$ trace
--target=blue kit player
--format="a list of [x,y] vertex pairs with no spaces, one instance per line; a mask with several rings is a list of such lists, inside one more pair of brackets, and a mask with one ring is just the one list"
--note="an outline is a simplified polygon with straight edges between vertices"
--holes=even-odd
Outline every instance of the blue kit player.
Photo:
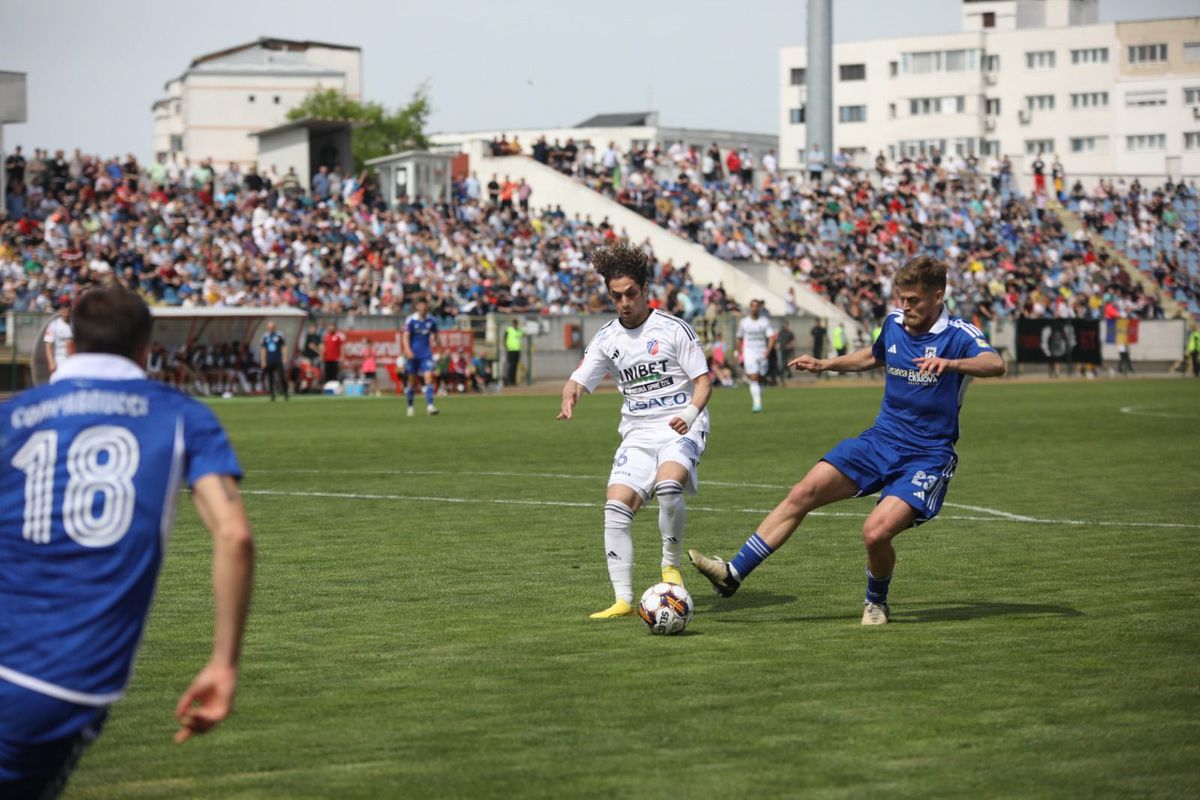
[[22,393],[0,406],[0,798],[56,798],[85,748],[100,732],[109,706],[123,697],[141,640],[182,485],[189,485],[200,519],[212,534],[215,627],[212,655],[179,700],[174,713],[180,725],[176,742],[211,729],[230,714],[236,687],[241,643],[252,589],[254,552],[251,532],[236,483],[242,472],[224,431],[209,409],[172,388],[148,379],[143,370],[149,350],[152,321],[146,304],[132,292],[116,287],[89,291],[77,302],[72,322],[77,352],[60,365],[50,384]]
[[439,412],[434,403],[434,345],[438,331],[437,321],[428,315],[428,300],[420,296],[415,302],[416,312],[406,319],[402,336],[402,350],[406,360],[407,384],[405,392],[407,407],[407,416],[414,416],[414,400],[417,381],[423,379],[424,392],[427,412],[431,417]]
[[926,255],[915,258],[894,275],[894,295],[900,307],[890,314],[872,347],[827,360],[804,355],[788,364],[818,374],[824,371],[859,372],[882,366],[886,369],[885,393],[875,424],[858,437],[842,441],[820,460],[761,524],[730,562],[690,550],[690,560],[722,596],[731,596],[755,568],[787,541],[809,512],[832,502],[879,492],[880,498],[862,527],[868,565],[863,625],[879,625],[889,621],[888,590],[896,558],[891,539],[907,529],[932,519],[939,512],[957,463],[954,445],[959,435],[958,415],[968,376],[993,377],[1005,374],[1004,362],[973,325],[949,315],[943,303],[946,284],[946,264]]

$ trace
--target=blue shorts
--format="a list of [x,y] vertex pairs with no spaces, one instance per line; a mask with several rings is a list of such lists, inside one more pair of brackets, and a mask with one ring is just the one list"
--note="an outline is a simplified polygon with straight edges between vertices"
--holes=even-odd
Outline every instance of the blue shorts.
[[32,691],[0,679],[0,798],[41,797],[49,787],[63,785],[86,748],[100,733],[107,715],[107,708],[74,704]]
[[407,362],[406,367],[407,374],[411,376],[418,376],[427,373],[433,372],[435,368],[435,360],[431,357],[415,357]]
[[953,448],[942,448],[926,451],[911,451],[898,449],[891,441],[868,429],[860,437],[843,440],[822,458],[849,477],[859,488],[858,497],[880,492],[880,497],[896,496],[916,510],[917,517],[913,525],[919,525],[935,517],[940,511],[948,485],[957,465],[957,457]]

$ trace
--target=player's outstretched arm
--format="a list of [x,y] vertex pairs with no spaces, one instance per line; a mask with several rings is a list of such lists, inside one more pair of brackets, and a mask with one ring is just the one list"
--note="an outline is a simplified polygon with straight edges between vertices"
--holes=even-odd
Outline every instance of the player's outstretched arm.
[[815,374],[825,371],[848,372],[859,372],[869,370],[877,367],[882,364],[875,356],[871,347],[867,347],[855,352],[829,359],[817,359],[809,355],[803,355],[789,362],[788,366],[792,368],[806,370]]
[[175,742],[184,742],[194,734],[205,733],[226,718],[232,709],[236,686],[241,647],[253,585],[254,547],[251,530],[235,481],[228,475],[209,474],[197,480],[193,487],[193,499],[199,516],[212,535],[214,544],[212,573],[216,615],[212,656],[181,697],[176,707],[176,717],[181,726],[175,737]]
[[1003,376],[1006,371],[1006,366],[1003,360],[997,353],[988,351],[966,359],[948,359],[939,357],[919,358],[913,360],[921,373],[932,373],[940,376],[943,372],[948,371],[982,378]]
[[585,391],[585,387],[573,380],[568,379],[562,390],[560,412],[555,419],[560,420],[569,420],[573,418],[573,410],[581,394]]
[[699,415],[704,409],[711,396],[712,390],[711,378],[707,373],[693,378],[694,389],[692,397],[688,405],[679,416],[672,417],[668,422],[668,426],[680,434],[686,434]]

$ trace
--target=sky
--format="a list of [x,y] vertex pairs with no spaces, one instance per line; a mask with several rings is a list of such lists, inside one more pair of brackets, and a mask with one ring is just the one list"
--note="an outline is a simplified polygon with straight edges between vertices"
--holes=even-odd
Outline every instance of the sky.
[[[541,0],[228,0],[183,1],[177,0],[0,0],[0,71],[27,72],[28,123],[4,126],[4,148],[41,146],[108,155],[133,153],[144,160],[152,154],[153,137],[152,103],[162,96],[165,82],[183,73],[193,57],[267,36],[357,45],[363,49],[364,96],[392,108],[404,104],[423,81],[429,82],[434,109],[427,126],[431,132],[573,125],[599,112],[658,110],[663,125],[775,133],[778,119],[778,49],[805,43],[805,0],[607,0],[599,3]],[[960,30],[961,0],[834,0],[834,40],[852,41]],[[1196,15],[1197,0],[1100,0],[1101,21]]]

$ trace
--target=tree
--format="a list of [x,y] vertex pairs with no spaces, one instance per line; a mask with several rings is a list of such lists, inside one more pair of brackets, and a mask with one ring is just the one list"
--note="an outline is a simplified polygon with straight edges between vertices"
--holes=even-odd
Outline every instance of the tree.
[[361,170],[367,160],[405,150],[427,148],[429,143],[424,131],[428,116],[432,109],[428,83],[424,82],[415,90],[408,104],[390,113],[381,103],[356,101],[335,89],[319,89],[306,96],[302,102],[288,112],[287,119],[294,120],[306,117],[355,121],[361,124],[352,131],[352,147],[356,170]]

